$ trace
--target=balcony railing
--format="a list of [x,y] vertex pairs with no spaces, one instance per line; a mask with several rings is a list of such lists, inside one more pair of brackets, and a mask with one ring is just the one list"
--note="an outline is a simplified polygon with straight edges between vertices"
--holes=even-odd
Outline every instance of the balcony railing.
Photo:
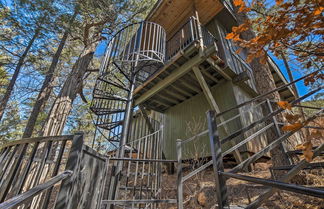
[[230,53],[232,58],[232,62],[230,65],[232,69],[233,70],[234,70],[236,74],[239,74],[243,72],[247,72],[248,75],[250,79],[247,80],[247,84],[253,89],[256,90],[256,88],[253,73],[251,66],[237,54],[234,52],[230,50]]
[[209,46],[215,43],[215,39],[213,36],[206,28],[199,24],[198,20],[194,17],[190,17],[188,21],[169,39],[168,40],[166,44],[166,61],[170,60],[172,57],[176,55],[179,51],[184,50],[188,47],[193,43],[197,41],[202,41],[204,46]]

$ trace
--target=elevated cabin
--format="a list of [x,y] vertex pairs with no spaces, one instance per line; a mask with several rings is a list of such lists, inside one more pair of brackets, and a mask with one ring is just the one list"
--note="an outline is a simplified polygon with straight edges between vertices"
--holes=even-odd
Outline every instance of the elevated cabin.
[[[252,98],[258,95],[250,65],[245,62],[246,54],[244,50],[238,55],[234,52],[238,49],[231,41],[224,39],[226,35],[236,23],[235,18],[228,3],[218,0],[204,0],[200,1],[188,0],[163,0],[158,2],[148,16],[146,20],[160,25],[166,30],[166,55],[164,65],[140,85],[136,87],[134,93],[135,105],[142,105],[155,114],[161,114],[163,119],[162,123],[164,127],[164,153],[167,159],[176,159],[175,143],[176,139],[187,139],[207,128],[205,112],[209,109],[213,109],[213,98],[221,111],[225,110]],[[237,130],[252,121],[256,117],[262,117],[260,108],[256,108],[252,115],[242,115],[227,124],[230,132]],[[204,144],[208,145],[207,136],[203,136],[201,145],[188,145],[187,158],[192,158],[196,151],[202,155],[209,155],[209,150]],[[286,81],[280,70],[269,56],[269,64],[277,86],[283,85]],[[255,152],[266,143],[265,138],[262,144],[249,143],[243,151]],[[292,90],[288,88],[280,92],[283,100],[290,100],[294,98]],[[243,109],[224,115],[225,120],[238,114]],[[225,135],[225,130],[220,130],[221,137]],[[198,73],[193,71],[198,68]],[[225,145],[225,149],[231,145]],[[237,140],[241,140],[239,136]]]

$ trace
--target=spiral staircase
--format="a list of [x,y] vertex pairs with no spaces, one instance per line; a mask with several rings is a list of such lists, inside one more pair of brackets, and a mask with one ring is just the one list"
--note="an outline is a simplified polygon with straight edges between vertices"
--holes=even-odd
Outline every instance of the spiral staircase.
[[140,23],[132,24],[124,28],[117,33],[110,42],[108,46],[104,57],[101,64],[100,71],[93,93],[93,99],[90,109],[94,112],[97,117],[96,122],[97,127],[108,131],[107,137],[109,142],[120,143],[123,131],[127,132],[124,127],[129,127],[128,121],[133,110],[132,99],[132,92],[136,86],[142,83],[159,68],[164,63],[165,55],[165,39],[166,37],[164,29],[160,26],[151,22],[142,22]]

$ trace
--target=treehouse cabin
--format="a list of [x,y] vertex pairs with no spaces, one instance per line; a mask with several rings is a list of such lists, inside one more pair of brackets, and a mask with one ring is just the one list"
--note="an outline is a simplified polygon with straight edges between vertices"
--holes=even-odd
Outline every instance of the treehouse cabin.
[[[144,22],[128,26],[117,33],[109,44],[101,66],[100,73],[94,92],[94,97],[91,107],[92,111],[98,116],[96,125],[100,128],[108,130],[108,140],[113,143],[121,145],[150,133],[154,129],[143,126],[151,126],[146,123],[137,124],[137,121],[144,121],[133,112],[140,107],[147,114],[158,116],[158,121],[163,127],[163,153],[167,159],[176,159],[175,140],[189,138],[207,128],[205,113],[208,109],[213,109],[219,112],[226,110],[252,98],[258,95],[251,67],[246,61],[246,51],[242,50],[240,54],[234,53],[238,48],[229,40],[225,39],[226,34],[237,24],[230,6],[225,2],[214,0],[194,1],[182,0],[170,1],[159,1],[154,7]],[[221,138],[262,117],[261,107],[255,107],[252,115],[242,108],[225,114],[219,123],[223,123],[220,132]],[[202,136],[202,145],[198,146],[189,143],[185,157],[189,159],[197,152],[203,157],[210,155],[204,144],[208,145],[207,136]],[[277,86],[284,84],[286,80],[273,60],[269,56],[268,63]],[[259,136],[264,138],[261,144],[250,142],[240,152],[255,152],[266,144],[265,136]],[[291,100],[295,97],[289,87],[280,92],[283,100]],[[236,140],[240,142],[245,136],[238,136]],[[228,149],[232,145],[224,144],[224,150]],[[236,118],[226,121],[239,114]]]
[[[161,114],[163,119],[161,122],[164,128],[164,147],[163,151],[167,159],[176,159],[175,143],[177,139],[187,139],[207,128],[205,113],[209,109],[215,109],[216,104],[221,112],[258,95],[251,67],[245,61],[247,53],[243,50],[240,54],[236,54],[237,47],[229,40],[224,39],[226,35],[236,23],[235,19],[227,3],[215,0],[194,1],[182,0],[174,1],[160,1],[149,14],[146,20],[158,24],[163,27],[166,33],[166,54],[164,64],[144,82],[134,89],[134,104],[143,106],[147,109]],[[227,132],[233,132],[262,116],[260,108],[256,108],[253,116],[244,114],[227,123]],[[206,148],[209,139],[204,135],[198,149],[196,145],[188,145],[187,158],[192,158],[195,152],[209,154],[209,149]],[[279,86],[287,82],[274,61],[269,57],[268,62],[277,86]],[[294,96],[291,89],[287,88],[280,93],[284,100],[292,100]],[[263,145],[250,142],[243,151],[255,152]],[[224,114],[224,121],[244,111],[243,109]],[[225,129],[220,129],[221,136],[226,136]]]
[[[241,154],[245,152],[256,152],[267,145],[265,131],[269,128],[275,128],[275,121],[260,130],[257,123],[238,135],[234,132],[264,117],[262,105],[266,105],[272,114],[270,100],[264,100],[254,103],[252,99],[258,95],[252,70],[249,64],[245,62],[246,51],[236,54],[237,47],[229,40],[224,39],[226,35],[236,23],[231,7],[226,1],[214,0],[163,0],[157,2],[145,21],[129,25],[117,32],[108,45],[100,67],[99,75],[93,91],[93,98],[90,108],[96,116],[95,123],[97,130],[109,143],[108,149],[100,150],[103,155],[83,144],[83,134],[65,136],[43,137],[19,140],[0,147],[0,208],[54,208],[58,209],[91,208],[158,208],[161,203],[182,205],[181,185],[185,180],[178,177],[177,199],[163,199],[161,185],[162,163],[178,163],[178,171],[181,175],[182,160],[211,156],[211,146],[207,136],[208,128],[217,129],[220,137],[224,143],[221,150],[224,156],[232,152],[237,161],[241,161]],[[274,61],[269,56],[268,63],[277,87],[287,82]],[[295,96],[289,86],[279,90],[282,100],[292,101]],[[208,120],[209,124],[207,129],[206,111],[211,109],[223,113]],[[200,166],[206,168],[214,162]],[[236,106],[246,101],[246,105]],[[259,157],[269,151],[263,151]],[[217,131],[212,131],[214,137]]]

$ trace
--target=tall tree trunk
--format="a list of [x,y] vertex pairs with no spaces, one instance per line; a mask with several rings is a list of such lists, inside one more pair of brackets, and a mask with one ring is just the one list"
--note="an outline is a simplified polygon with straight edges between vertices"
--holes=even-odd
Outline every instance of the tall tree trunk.
[[[43,111],[46,104],[49,98],[53,88],[54,73],[66,42],[70,32],[69,28],[65,30],[65,31],[60,42],[55,54],[54,55],[51,64],[44,80],[36,101],[34,105],[26,126],[25,130],[23,134],[23,138],[26,138],[31,137],[38,117],[39,113]],[[75,19],[75,18],[77,14],[77,10],[76,9],[72,17],[69,22],[69,25],[71,25]]]
[[47,136],[60,135],[62,132],[68,116],[72,108],[72,105],[77,95],[82,89],[83,78],[92,59],[98,42],[96,42],[91,44],[85,48],[72,68],[72,70],[65,82],[58,96],[55,100],[43,129],[42,136]]
[[[261,65],[258,59],[253,59],[251,63],[251,67],[253,71],[255,82],[256,80],[256,89],[258,89],[258,93],[263,94],[267,92],[276,88],[275,82],[270,69],[268,65]],[[276,148],[272,149],[271,154],[273,165],[275,167],[282,165],[288,165],[289,161],[288,157],[284,150],[283,146],[277,146]],[[238,24],[243,24],[248,18],[246,14],[242,12],[238,13],[238,8],[234,8],[234,12],[237,19]],[[268,143],[270,143],[279,137],[274,129],[269,129],[267,132],[267,137]],[[248,30],[242,34],[242,39],[249,40],[255,37],[253,30]],[[280,101],[280,97],[279,92],[274,92],[266,97],[271,100]],[[280,123],[284,120],[282,115],[277,115],[277,119]],[[266,116],[268,113],[267,108],[264,108],[263,112]],[[277,173],[276,176],[281,174]],[[269,123],[273,121],[266,122]]]
[[34,42],[40,33],[40,27],[38,27],[35,31],[35,32],[32,38],[29,42],[26,48],[23,53],[19,59],[18,63],[16,67],[13,75],[8,85],[5,93],[0,104],[0,122],[2,118],[8,102],[12,93],[14,86],[19,75],[21,69],[24,63],[25,59],[31,48]]

